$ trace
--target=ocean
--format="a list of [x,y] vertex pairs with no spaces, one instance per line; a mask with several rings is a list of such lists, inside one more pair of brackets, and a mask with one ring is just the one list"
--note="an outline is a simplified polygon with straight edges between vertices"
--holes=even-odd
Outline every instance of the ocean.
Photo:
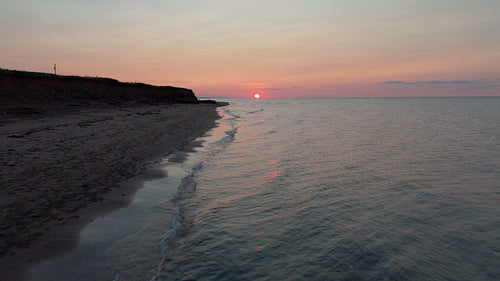
[[33,280],[359,280],[499,280],[500,272],[500,98],[344,98],[290,99],[227,99],[232,105],[218,109],[222,117],[216,128],[200,139],[196,148],[171,155],[157,167],[167,171],[167,177],[146,182],[130,206],[93,222],[82,232],[82,242],[74,253],[46,262],[35,268]]

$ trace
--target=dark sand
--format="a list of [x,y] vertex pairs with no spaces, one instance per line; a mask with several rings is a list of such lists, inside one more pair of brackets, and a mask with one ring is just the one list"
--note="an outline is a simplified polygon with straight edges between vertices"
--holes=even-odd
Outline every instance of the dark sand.
[[139,175],[144,179],[163,176],[150,169],[146,174],[146,168],[172,151],[182,148],[214,126],[218,115],[215,108],[222,104],[193,104],[155,105],[140,103],[132,103],[117,105],[83,102],[74,102],[70,104],[46,104],[12,105],[0,107],[0,220],[0,275],[3,280],[21,280],[26,277],[26,272],[38,262],[70,250],[76,246],[78,235],[82,228],[94,219],[110,211],[127,205],[140,184],[129,181],[123,184],[126,180]]

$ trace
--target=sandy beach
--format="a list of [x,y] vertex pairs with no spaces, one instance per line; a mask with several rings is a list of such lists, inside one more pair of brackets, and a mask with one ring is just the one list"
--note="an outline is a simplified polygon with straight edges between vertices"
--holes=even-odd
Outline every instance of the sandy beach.
[[221,104],[153,104],[131,102],[117,105],[89,102],[74,102],[54,105],[38,104],[9,106],[0,109],[0,206],[2,210],[0,217],[0,276],[18,276],[35,263],[74,245],[80,229],[96,216],[126,204],[139,186],[119,184],[135,176],[155,177],[154,171],[144,175],[145,169],[174,150],[182,148],[214,126],[218,115],[215,108]]

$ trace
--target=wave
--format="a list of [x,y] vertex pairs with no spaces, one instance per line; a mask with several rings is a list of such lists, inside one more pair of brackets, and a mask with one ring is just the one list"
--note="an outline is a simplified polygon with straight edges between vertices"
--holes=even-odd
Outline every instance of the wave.
[[[176,195],[169,201],[176,205],[177,205],[173,214],[172,214],[170,226],[161,238],[158,244],[160,255],[160,259],[157,270],[156,275],[149,280],[153,281],[157,281],[161,280],[162,269],[167,256],[168,248],[171,242],[175,239],[177,234],[183,228],[183,213],[182,211],[183,199],[187,196],[194,193],[196,188],[196,182],[194,179],[196,172],[203,167],[203,161],[200,161],[193,166],[191,172],[181,180],[180,184],[178,185]],[[228,107],[220,108],[221,118],[219,126],[223,131],[225,133],[219,135],[219,138],[209,143],[208,155],[212,155],[220,150],[218,148],[225,147],[230,143],[234,141],[238,129],[235,125],[236,119],[242,118],[232,112]]]
[[176,195],[170,201],[178,204],[178,205],[172,215],[169,229],[164,233],[160,240],[158,244],[160,253],[160,261],[158,265],[158,269],[156,275],[150,281],[157,281],[161,274],[161,270],[165,260],[169,244],[172,240],[176,237],[177,233],[182,227],[181,218],[182,217],[179,202],[186,193],[193,193],[196,187],[196,183],[193,179],[195,174],[202,166],[202,161],[193,166],[190,174],[184,177],[178,187]]
[[172,216],[170,227],[167,232],[163,235],[159,243],[160,253],[160,260],[157,271],[156,276],[152,277],[151,281],[157,281],[161,274],[162,270],[161,270],[165,260],[168,247],[169,243],[174,239],[177,233],[182,226],[181,221],[181,212],[178,206]]
[[159,244],[160,248],[160,257],[163,261],[164,260],[166,252],[167,251],[169,242],[174,238],[177,232],[180,228],[181,226],[181,222],[180,209],[178,206],[172,216],[171,222],[171,226],[170,228],[162,237]]
[[231,130],[225,131],[226,136],[221,139],[221,142],[226,143],[233,141],[237,132],[237,128],[232,128]]
[[192,169],[191,173],[183,178],[177,189],[177,193],[176,194],[172,199],[171,201],[176,202],[185,194],[185,190],[189,189],[193,191],[194,191],[195,187],[195,182],[194,184],[193,178],[197,170],[198,171],[202,166],[202,162],[197,163]]
[[241,118],[241,116],[237,114],[236,114],[231,110],[231,106],[229,106],[227,107],[219,108],[219,113],[223,116],[221,116],[223,120],[232,120]]
[[255,110],[247,112],[247,114],[253,114],[258,113],[264,111],[264,109],[258,109],[260,110]]

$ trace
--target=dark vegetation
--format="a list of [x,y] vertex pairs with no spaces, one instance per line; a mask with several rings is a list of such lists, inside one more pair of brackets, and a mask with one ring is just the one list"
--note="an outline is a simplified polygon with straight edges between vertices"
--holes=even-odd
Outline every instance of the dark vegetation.
[[114,102],[132,101],[149,102],[190,103],[200,103],[191,89],[187,89],[169,86],[155,86],[142,83],[125,83],[114,79],[97,77],[66,76],[44,73],[0,69],[0,103],[23,102],[49,102],[83,100]]

